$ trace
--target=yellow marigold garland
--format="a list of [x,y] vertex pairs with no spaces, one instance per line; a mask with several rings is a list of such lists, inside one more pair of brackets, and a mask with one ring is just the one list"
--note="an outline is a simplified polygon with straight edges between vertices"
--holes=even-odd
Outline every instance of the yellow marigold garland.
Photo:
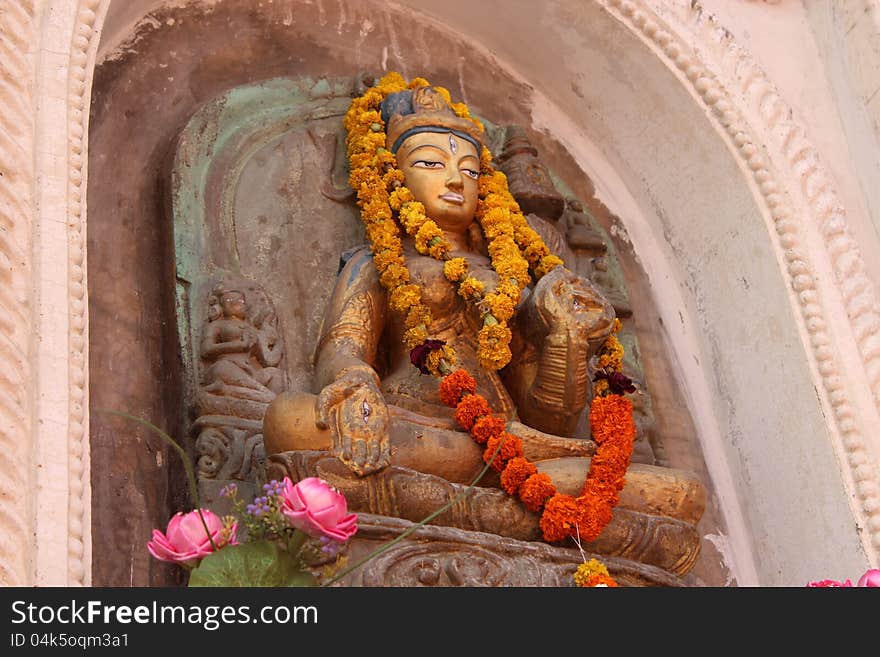
[[[344,120],[347,133],[346,142],[351,170],[349,181],[357,196],[381,283],[390,294],[392,310],[405,314],[405,343],[412,349],[429,338],[427,329],[431,321],[430,312],[411,285],[400,241],[400,227],[413,238],[418,252],[445,262],[444,273],[447,279],[459,286],[458,292],[464,299],[476,303],[482,314],[483,325],[478,336],[478,358],[483,368],[495,370],[504,367],[510,360],[510,332],[507,326],[524,287],[530,283],[530,265],[538,278],[563,261],[551,255],[538,234],[530,228],[508,189],[506,177],[491,166],[492,155],[484,146],[480,153],[481,169],[478,181],[480,194],[477,217],[487,238],[490,257],[498,278],[496,289],[486,294],[482,283],[467,273],[467,261],[450,256],[451,246],[436,223],[426,216],[424,207],[403,184],[404,176],[397,166],[395,157],[385,147],[385,127],[379,110],[381,101],[389,94],[428,85],[424,78],[415,78],[407,83],[399,73],[391,72],[353,101]],[[448,89],[435,87],[458,116],[482,126],[463,103],[451,104]],[[432,358],[427,368],[436,376],[448,372],[448,360]]]
[[611,576],[606,566],[594,558],[579,565],[574,575],[575,584],[579,587],[595,587],[599,586],[614,587],[619,587],[617,583]]

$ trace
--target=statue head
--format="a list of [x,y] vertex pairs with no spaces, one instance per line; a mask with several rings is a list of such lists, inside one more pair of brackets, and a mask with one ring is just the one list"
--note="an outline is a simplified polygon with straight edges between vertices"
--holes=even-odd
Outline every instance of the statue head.
[[395,155],[408,187],[415,198],[425,206],[425,214],[445,230],[462,231],[472,223],[478,200],[477,180],[479,176],[483,134],[480,128],[468,119],[457,116],[441,93],[434,88],[428,86],[390,94],[384,99],[380,107],[382,118],[386,125],[386,147]]
[[242,291],[234,289],[221,289],[217,291],[218,300],[224,317],[231,318],[246,319],[246,300],[245,295]]

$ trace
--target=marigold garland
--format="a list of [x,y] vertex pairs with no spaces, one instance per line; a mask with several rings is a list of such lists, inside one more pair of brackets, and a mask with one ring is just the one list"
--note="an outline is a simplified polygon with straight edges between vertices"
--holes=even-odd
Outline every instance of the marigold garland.
[[549,477],[546,473],[535,473],[528,478],[520,487],[517,492],[525,507],[530,511],[537,512],[541,510],[547,500],[551,498],[555,493],[555,487]]
[[457,405],[455,413],[455,420],[464,428],[468,431],[471,431],[477,419],[491,414],[491,409],[486,399],[482,396],[478,394],[472,394],[464,397]]
[[537,473],[537,469],[535,465],[523,457],[515,457],[508,462],[501,476],[501,484],[503,489],[511,495],[515,494],[528,478]]
[[618,583],[612,578],[606,566],[594,558],[579,565],[573,577],[576,585],[579,587],[595,587],[599,586],[612,587],[619,587]]
[[508,433],[504,432],[488,439],[483,457],[484,461],[490,464],[492,468],[499,472],[503,471],[511,459],[523,457],[523,449],[522,440],[518,437]]
[[479,444],[486,444],[492,437],[502,434],[506,427],[506,422],[502,418],[495,416],[483,416],[476,421],[471,429],[471,433],[474,440]]
[[448,406],[455,407],[462,398],[465,393],[472,394],[476,392],[476,381],[468,374],[463,370],[456,370],[456,371],[444,377],[441,381],[439,389],[441,401]]
[[[444,273],[447,279],[459,286],[459,293],[464,299],[476,303],[482,314],[483,326],[479,331],[477,356],[482,367],[491,370],[501,369],[510,361],[510,332],[506,324],[513,314],[523,289],[530,283],[529,267],[537,278],[563,262],[551,254],[539,235],[531,229],[507,186],[506,176],[491,166],[492,155],[484,146],[480,153],[481,170],[478,179],[479,199],[476,217],[486,235],[491,261],[500,281],[495,290],[485,294],[482,282],[467,275],[467,260],[450,257],[451,246],[436,223],[426,216],[424,207],[404,185],[405,175],[397,168],[396,157],[385,148],[385,127],[379,110],[382,100],[389,94],[429,85],[424,78],[414,78],[408,84],[399,73],[390,72],[352,102],[344,120],[350,168],[349,183],[356,193],[381,283],[390,294],[392,310],[405,315],[405,343],[411,350],[429,338],[430,311],[410,284],[401,242],[399,226],[413,238],[418,252],[444,262]],[[448,89],[435,87],[458,116],[482,126],[463,103],[450,103]],[[436,358],[422,364],[434,375],[448,374],[453,354],[448,358]]]
[[[455,419],[485,449],[483,457],[501,472],[501,485],[510,495],[516,494],[529,511],[542,512],[540,526],[547,541],[557,541],[576,534],[586,541],[595,540],[611,519],[611,509],[616,505],[631,455],[635,432],[631,402],[621,395],[634,389],[622,372],[623,348],[612,333],[599,352],[599,367],[590,414],[590,427],[597,445],[583,489],[577,498],[557,492],[549,477],[524,457],[521,439],[506,432],[504,421],[493,415],[487,400],[476,392],[476,381],[464,370],[451,371],[456,357],[451,347],[429,337],[428,329],[433,319],[429,308],[423,303],[419,286],[411,284],[401,242],[401,228],[414,239],[417,252],[444,262],[444,276],[458,287],[458,294],[479,307],[484,323],[478,334],[478,361],[487,370],[499,370],[510,362],[510,321],[524,288],[531,283],[530,271],[536,280],[563,263],[529,225],[508,188],[506,176],[492,167],[492,155],[486,147],[481,148],[476,217],[486,238],[492,266],[499,278],[495,289],[486,293],[481,282],[468,274],[468,261],[450,256],[451,246],[441,230],[425,213],[424,205],[413,198],[393,154],[385,148],[386,134],[379,110],[381,102],[388,94],[430,85],[424,78],[415,78],[407,84],[400,74],[392,71],[352,102],[344,120],[350,168],[349,182],[356,194],[381,285],[389,292],[389,306],[404,317],[404,343],[412,350],[411,361],[422,371],[441,376],[440,397],[444,404],[455,408]],[[463,103],[452,104],[448,90],[435,87],[457,115],[483,127]],[[606,570],[580,579],[614,585]],[[614,333],[621,327],[616,320]]]
[[[612,519],[612,510],[616,505],[625,482],[625,474],[630,462],[635,431],[631,401],[618,394],[612,394],[597,383],[589,414],[591,431],[598,449],[591,459],[589,471],[578,497],[558,493],[547,474],[537,472],[537,467],[523,456],[521,439],[505,432],[505,423],[491,414],[491,409],[484,397],[474,393],[476,382],[466,371],[459,369],[443,379],[440,386],[441,398],[446,404],[456,408],[455,417],[457,422],[468,431],[477,443],[485,446],[483,457],[487,463],[495,455],[490,465],[501,473],[501,486],[511,495],[517,495],[527,509],[541,513],[540,526],[545,540],[552,542],[560,541],[570,536],[577,536],[586,541],[595,540]],[[619,343],[614,334],[621,326],[616,321],[613,331],[599,352],[616,353]],[[610,365],[618,375],[622,365],[622,354]]]

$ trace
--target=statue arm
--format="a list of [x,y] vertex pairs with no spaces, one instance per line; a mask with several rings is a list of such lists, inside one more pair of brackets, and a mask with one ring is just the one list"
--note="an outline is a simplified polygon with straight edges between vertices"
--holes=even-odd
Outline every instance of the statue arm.
[[315,404],[316,422],[319,428],[330,429],[333,442],[332,453],[356,474],[365,475],[383,468],[390,464],[389,412],[382,393],[377,368],[377,349],[386,321],[386,298],[368,252],[364,250],[354,255],[340,273],[329,303],[316,353],[316,385],[319,391]]
[[542,431],[564,436],[572,436],[589,396],[588,361],[611,331],[614,318],[613,308],[589,281],[559,267],[541,279],[520,310],[513,326],[520,344],[519,349],[525,356],[506,376],[505,381],[517,404],[520,420]]
[[386,310],[385,293],[380,284],[368,250],[364,249],[352,256],[337,278],[336,285],[327,306],[320,338],[315,353],[316,385],[319,391],[336,380],[344,370],[359,369],[376,374],[378,345],[386,320]]

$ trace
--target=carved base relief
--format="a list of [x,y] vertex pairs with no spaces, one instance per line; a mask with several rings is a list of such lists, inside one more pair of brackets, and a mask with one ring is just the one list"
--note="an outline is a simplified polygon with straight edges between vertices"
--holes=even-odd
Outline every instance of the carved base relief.
[[[573,573],[584,557],[577,549],[560,548],[541,543],[520,541],[491,534],[430,525],[418,528],[399,543],[341,580],[337,585],[364,586],[539,586],[562,587],[573,586]],[[353,564],[381,545],[412,529],[413,523],[403,520],[360,513],[358,533],[348,548],[348,563]],[[683,580],[659,568],[611,556],[594,554],[587,549],[586,558],[599,557],[620,586],[684,586]]]

